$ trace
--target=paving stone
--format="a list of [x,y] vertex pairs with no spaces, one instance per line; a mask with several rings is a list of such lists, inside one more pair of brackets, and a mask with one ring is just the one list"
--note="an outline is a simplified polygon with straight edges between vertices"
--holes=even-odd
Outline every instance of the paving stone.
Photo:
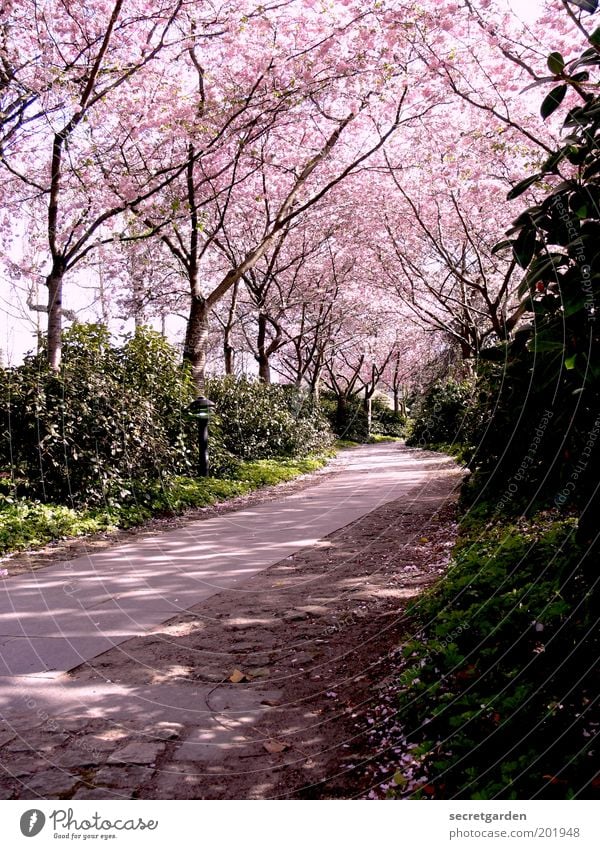
[[111,791],[105,788],[81,787],[73,794],[72,798],[76,800],[117,800],[125,798],[131,798],[131,791],[119,791],[115,790]]
[[101,765],[105,763],[107,758],[107,753],[98,752],[97,750],[81,748],[74,746],[64,751],[56,753],[55,761],[57,765],[63,768],[78,767],[82,767],[92,765]]
[[186,727],[180,723],[165,721],[161,721],[147,730],[148,735],[154,739],[169,740],[179,739],[184,731]]
[[109,752],[114,750],[121,741],[113,739],[107,739],[97,734],[90,733],[92,734],[86,734],[73,738],[72,745],[94,751],[103,752]]
[[308,652],[297,652],[292,659],[291,662],[296,665],[301,664],[309,664],[314,662],[315,658],[313,654]]
[[250,666],[259,667],[263,667],[267,666],[272,662],[273,658],[270,653],[256,653],[245,659],[245,662]]
[[175,764],[179,762],[185,762],[196,764],[198,771],[203,771],[202,765],[213,763],[221,764],[232,750],[236,752],[246,748],[246,742],[238,740],[241,728],[238,724],[225,727],[215,722],[213,727],[207,728],[197,727],[192,730],[188,738],[178,746],[174,753],[170,764]]
[[69,739],[69,735],[65,733],[61,734],[37,733],[35,731],[30,734],[26,732],[22,732],[21,737],[12,741],[9,745],[5,747],[5,751],[14,752],[19,752],[38,751],[49,752],[56,748]]
[[272,669],[264,667],[259,667],[257,668],[249,668],[248,673],[252,679],[260,679],[269,678],[272,674]]
[[8,731],[0,730],[0,748],[8,743],[13,740],[17,735],[17,731]]
[[164,745],[142,741],[134,741],[121,748],[111,754],[108,759],[109,763],[153,764],[164,749]]
[[76,732],[84,730],[94,724],[94,720],[88,717],[57,717],[55,721],[60,728],[68,732]]
[[44,724],[47,720],[37,716],[34,714],[29,714],[24,717],[14,717],[4,721],[0,728],[3,731],[12,731],[22,733],[27,730],[38,728]]
[[292,610],[294,611],[289,611],[283,614],[283,620],[289,622],[301,621],[307,619],[309,614],[304,611],[298,610]]
[[89,786],[91,783],[94,787],[105,786],[119,788],[137,787],[143,783],[149,782],[153,772],[153,769],[141,767],[128,767],[105,766],[96,773],[92,782],[85,782]]
[[179,763],[170,765],[168,769],[156,773],[152,787],[148,793],[149,798],[162,799],[201,799],[201,789],[203,782],[202,769],[195,763]]
[[194,669],[193,678],[201,682],[220,683],[226,680],[228,676],[226,672],[206,669]]
[[31,757],[20,756],[13,758],[4,758],[0,757],[0,777],[16,777],[21,778],[32,774],[41,769],[48,769],[49,764],[47,760],[32,755]]
[[45,798],[51,799],[60,796],[66,795],[72,792],[81,779],[78,775],[63,771],[59,769],[53,769],[39,772],[23,781],[27,790],[31,793],[36,793]]

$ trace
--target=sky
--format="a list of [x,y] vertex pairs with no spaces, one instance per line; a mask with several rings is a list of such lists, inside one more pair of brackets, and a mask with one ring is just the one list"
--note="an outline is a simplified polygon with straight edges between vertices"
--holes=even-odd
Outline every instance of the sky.
[[523,20],[529,23],[533,22],[540,15],[543,5],[543,0],[506,0],[507,3],[512,10]]

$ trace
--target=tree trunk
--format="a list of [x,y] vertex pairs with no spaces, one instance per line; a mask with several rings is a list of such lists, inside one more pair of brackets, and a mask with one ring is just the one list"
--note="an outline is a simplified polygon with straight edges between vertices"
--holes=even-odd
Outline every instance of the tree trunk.
[[226,329],[223,349],[224,355],[224,359],[225,375],[234,375],[234,351],[233,347],[229,343],[229,335]]
[[342,436],[347,429],[347,401],[346,396],[342,394],[338,394],[337,399],[336,415],[335,419],[336,423],[336,431],[339,436]]
[[267,384],[271,383],[269,356],[267,348],[267,316],[263,313],[259,313],[258,320],[257,354],[257,358],[259,369],[259,378],[263,383]]
[[192,298],[186,332],[183,357],[184,363],[190,363],[192,378],[198,396],[203,395],[205,390],[205,376],[208,336],[208,325],[209,311],[205,298],[194,296]]
[[400,391],[398,386],[394,386],[393,391],[393,406],[394,413],[397,417],[400,412]]
[[239,287],[239,281],[236,281],[233,287],[231,301],[227,321],[224,327],[224,333],[223,346],[225,370],[226,375],[233,375],[234,371],[234,349],[231,343],[231,336],[235,321]]
[[134,313],[133,317],[136,330],[143,327],[145,323],[144,308],[144,288],[141,280],[134,275],[133,280],[133,295]]
[[48,289],[48,324],[47,328],[48,362],[52,371],[58,371],[60,365],[62,353],[62,301],[64,269],[56,262],[46,282]]
[[363,408],[365,413],[366,419],[366,434],[369,438],[371,434],[372,420],[372,402],[371,395],[365,389],[365,394],[363,402]]
[[316,369],[312,379],[310,389],[314,404],[319,404],[320,400],[321,390],[321,368]]

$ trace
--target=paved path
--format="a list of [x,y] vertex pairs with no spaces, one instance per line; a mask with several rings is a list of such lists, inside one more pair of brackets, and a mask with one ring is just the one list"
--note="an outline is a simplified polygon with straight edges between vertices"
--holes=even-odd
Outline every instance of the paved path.
[[150,535],[138,541],[3,580],[0,589],[0,687],[14,677],[67,671],[189,608],[225,588],[240,584],[256,573],[327,536],[387,502],[393,501],[428,479],[440,463],[440,458],[429,459],[405,450],[397,444],[360,447],[348,453],[346,468],[318,484],[284,498],[216,518],[196,521],[176,530]]
[[[462,473],[450,459],[409,451],[395,444],[353,449],[334,461],[333,470],[295,493],[212,519],[191,521],[174,531],[141,535],[140,540],[0,581],[0,799],[229,798],[269,798],[288,795],[331,776],[335,793],[336,776],[355,747],[356,721],[337,699],[347,689],[348,706],[375,693],[376,676],[389,674],[378,664],[403,636],[402,605],[442,571],[448,534],[437,513],[453,495]],[[243,684],[229,683],[232,669],[240,668],[251,677]],[[265,740],[285,740],[285,752],[272,754]]]

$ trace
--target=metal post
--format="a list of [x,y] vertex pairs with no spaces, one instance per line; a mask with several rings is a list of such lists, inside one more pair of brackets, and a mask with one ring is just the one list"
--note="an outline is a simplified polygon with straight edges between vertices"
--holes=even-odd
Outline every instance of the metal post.
[[200,477],[208,477],[208,418],[198,418],[198,436],[199,458],[198,472]]

